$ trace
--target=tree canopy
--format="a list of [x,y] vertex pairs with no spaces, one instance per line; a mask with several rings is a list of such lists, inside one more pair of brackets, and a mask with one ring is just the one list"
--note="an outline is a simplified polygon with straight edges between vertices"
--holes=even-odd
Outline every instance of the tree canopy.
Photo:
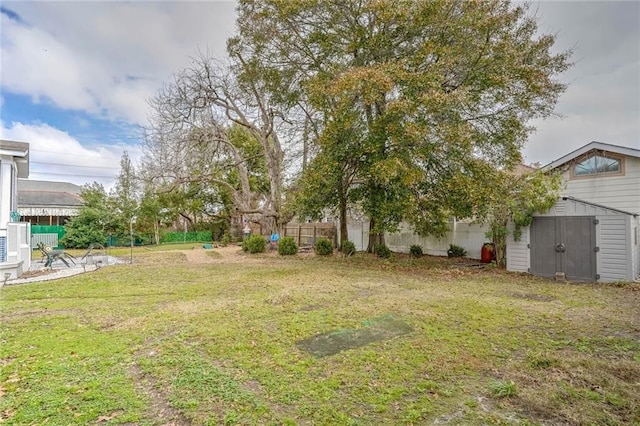
[[[243,58],[253,75],[259,75],[270,98],[283,112],[300,105],[315,127],[317,153],[301,182],[302,197],[335,209],[346,199],[358,202],[370,218],[373,236],[394,230],[402,219],[409,220],[420,234],[442,235],[448,217],[487,217],[491,183],[485,179],[496,170],[509,170],[521,161],[520,151],[530,130],[530,120],[549,116],[565,86],[556,79],[569,65],[570,52],[552,53],[553,35],[538,35],[535,17],[529,14],[527,5],[498,0],[479,2],[457,1],[328,0],[303,0],[292,3],[278,0],[241,0],[238,7],[238,35],[229,41],[229,52]],[[321,185],[322,191],[312,189]]]

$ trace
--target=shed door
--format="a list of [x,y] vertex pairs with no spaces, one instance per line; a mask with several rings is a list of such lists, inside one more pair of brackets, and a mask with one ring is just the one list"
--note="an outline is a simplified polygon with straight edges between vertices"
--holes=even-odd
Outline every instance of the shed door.
[[556,272],[564,272],[567,279],[579,281],[596,281],[595,226],[594,217],[539,217],[534,219],[531,229],[531,270],[533,274],[550,277],[554,276]]

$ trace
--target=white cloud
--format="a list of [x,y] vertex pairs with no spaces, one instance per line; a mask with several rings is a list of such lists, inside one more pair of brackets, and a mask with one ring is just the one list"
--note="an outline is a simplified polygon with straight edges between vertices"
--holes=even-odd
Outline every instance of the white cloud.
[[83,145],[75,138],[63,131],[45,124],[34,124],[12,123],[7,128],[4,123],[0,122],[0,138],[30,143],[30,179],[71,182],[81,185],[95,181],[104,185],[108,191],[113,185],[120,170],[120,161],[123,151],[127,151],[135,165],[142,154],[137,146],[121,145],[100,145],[89,148]]
[[226,40],[232,33],[234,24],[233,3],[222,2],[3,2],[4,6],[21,15],[21,23],[2,14],[2,89],[8,92],[30,96],[35,100],[52,103],[60,108],[86,111],[96,116],[118,119],[140,124],[144,122],[147,114],[147,99],[155,94],[170,74],[186,64],[197,47],[209,48],[218,56],[223,56]]
[[[127,2],[21,2],[4,1],[3,6],[17,13],[24,22],[17,22],[2,14],[1,82],[3,91],[26,95],[41,102],[49,102],[61,108],[87,111],[93,115],[140,124],[144,122],[148,109],[146,102],[172,73],[187,65],[198,47],[223,58],[226,39],[234,32],[234,2],[191,1]],[[557,106],[557,111],[565,116],[563,120],[552,119],[535,123],[539,131],[532,135],[523,153],[528,162],[549,162],[593,140],[637,147],[640,130],[640,2],[562,2],[540,1],[533,5],[538,11],[541,33],[557,33],[556,52],[575,47],[574,65],[561,79],[571,84]]]

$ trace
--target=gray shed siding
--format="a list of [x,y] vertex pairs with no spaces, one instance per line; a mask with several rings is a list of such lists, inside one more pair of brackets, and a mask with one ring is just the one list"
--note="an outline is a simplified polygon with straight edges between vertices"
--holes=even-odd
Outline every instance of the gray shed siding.
[[[638,266],[640,262],[638,258],[639,250],[635,243],[634,224],[638,224],[638,218],[621,212],[571,199],[560,200],[547,212],[537,216],[592,216],[599,221],[596,230],[596,246],[600,248],[596,255],[596,273],[600,275],[599,282],[630,281],[638,277]],[[510,236],[507,242],[507,270],[517,272],[528,272],[530,265],[530,249],[528,248],[530,228],[528,226],[523,232],[522,240],[517,242]]]

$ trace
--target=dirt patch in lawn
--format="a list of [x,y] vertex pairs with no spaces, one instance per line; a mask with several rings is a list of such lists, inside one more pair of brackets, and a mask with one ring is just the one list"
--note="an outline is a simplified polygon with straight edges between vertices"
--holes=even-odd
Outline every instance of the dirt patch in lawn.
[[277,251],[268,251],[264,253],[256,255],[246,254],[239,246],[233,245],[223,247],[218,247],[213,249],[195,248],[191,250],[181,250],[180,252],[184,254],[187,262],[195,264],[245,264],[249,263],[254,264],[263,264],[271,262],[278,257]]
[[412,328],[402,320],[395,319],[392,315],[387,315],[363,322],[364,327],[356,329],[341,329],[326,333],[316,335],[298,342],[296,346],[317,357],[322,357],[336,354],[344,350],[353,349],[367,345],[374,342],[386,340],[412,332]]

